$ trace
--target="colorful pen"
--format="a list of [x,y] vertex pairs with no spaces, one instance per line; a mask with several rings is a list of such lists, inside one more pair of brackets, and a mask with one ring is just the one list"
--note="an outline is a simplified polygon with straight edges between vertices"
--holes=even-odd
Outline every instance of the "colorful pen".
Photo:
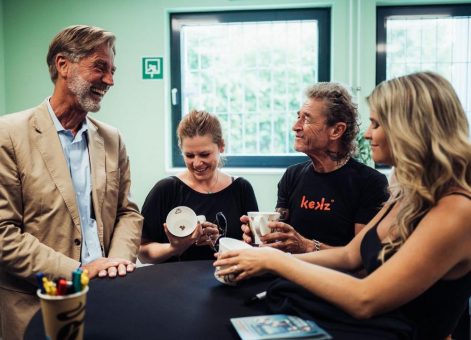
[[82,289],[87,286],[89,282],[88,271],[89,270],[84,269],[81,275],[81,281]]
[[82,271],[81,269],[76,269],[72,274],[72,282],[74,289],[75,292],[80,292],[82,289],[81,279]]
[[45,277],[42,278],[43,284],[43,288],[44,286],[45,292],[46,294],[51,295],[51,282]]
[[67,282],[65,278],[59,278],[56,285],[57,289],[57,295],[66,295],[67,293]]
[[40,272],[36,274],[36,278],[37,280],[38,286],[42,294],[46,293],[43,283],[44,274],[41,272]]

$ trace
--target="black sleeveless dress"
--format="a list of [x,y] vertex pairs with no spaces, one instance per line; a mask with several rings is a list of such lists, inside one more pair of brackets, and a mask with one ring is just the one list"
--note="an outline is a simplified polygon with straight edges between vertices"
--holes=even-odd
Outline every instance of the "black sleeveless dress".
[[[458,321],[460,316],[467,306],[469,298],[471,294],[471,272],[466,275],[458,279],[452,280],[440,280],[433,285],[421,295],[398,309],[402,314],[416,326],[417,335],[419,339],[443,339],[452,332]],[[383,216],[380,221],[367,232],[364,237],[361,244],[361,254],[364,267],[369,274],[376,270],[381,264],[377,258],[379,253],[383,246],[377,232],[377,228],[382,219],[388,214],[392,207],[392,205]],[[471,196],[461,193],[452,193],[461,195],[471,199]]]
[[[432,340],[437,339],[443,340],[447,336],[451,334],[471,295],[471,272],[461,278],[454,280],[440,280],[415,299],[395,310],[364,320],[357,319],[330,303],[306,290],[302,287],[284,279],[275,280],[267,290],[267,305],[271,313],[282,313],[298,315],[303,318],[313,320],[333,335],[335,340],[366,339],[384,340],[389,339],[401,340],[406,339]],[[377,259],[382,245],[377,233],[377,227],[381,220],[391,211],[392,205],[377,223],[364,236],[361,246],[361,254],[364,267],[370,274],[382,264]],[[463,195],[470,199],[469,195]],[[401,289],[400,285],[397,289]]]

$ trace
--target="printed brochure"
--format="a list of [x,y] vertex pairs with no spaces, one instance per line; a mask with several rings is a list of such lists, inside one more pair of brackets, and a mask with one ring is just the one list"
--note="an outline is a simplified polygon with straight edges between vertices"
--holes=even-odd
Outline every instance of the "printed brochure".
[[329,339],[333,339],[330,335],[318,326],[314,321],[301,319],[301,318],[294,316],[282,314],[276,314],[272,315],[267,315],[235,318],[231,318],[232,323],[242,340],[271,339],[305,338],[320,340]]

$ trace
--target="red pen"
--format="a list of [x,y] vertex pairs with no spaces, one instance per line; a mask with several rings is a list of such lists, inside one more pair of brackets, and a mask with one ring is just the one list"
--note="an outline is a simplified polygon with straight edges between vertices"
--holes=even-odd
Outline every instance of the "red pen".
[[67,283],[66,279],[62,278],[61,277],[58,281],[57,286],[57,295],[66,295],[67,293]]

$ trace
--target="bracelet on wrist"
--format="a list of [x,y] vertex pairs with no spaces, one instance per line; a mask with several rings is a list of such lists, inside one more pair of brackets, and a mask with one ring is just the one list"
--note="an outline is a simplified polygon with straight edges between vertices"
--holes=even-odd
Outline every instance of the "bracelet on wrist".
[[314,251],[316,251],[316,252],[321,250],[321,242],[315,239],[313,239],[314,245]]

